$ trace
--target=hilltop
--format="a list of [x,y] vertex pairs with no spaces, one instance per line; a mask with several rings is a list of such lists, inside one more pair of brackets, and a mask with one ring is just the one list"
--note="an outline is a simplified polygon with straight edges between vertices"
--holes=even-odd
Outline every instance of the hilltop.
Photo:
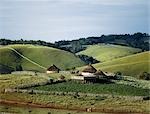
[[58,41],[54,43],[46,42],[47,41],[35,40],[22,40],[24,39],[16,40],[12,40],[6,39],[4,38],[0,39],[0,45],[18,44],[27,44],[40,45],[45,46],[52,47],[56,48],[61,49],[72,52],[72,53],[76,53],[85,49],[85,45],[93,45],[101,43],[114,44],[128,46],[136,48],[139,48],[143,50],[143,51],[146,50],[148,51],[149,49],[149,41],[150,35],[146,33],[142,33],[138,32],[139,33],[129,34],[115,34],[103,35],[95,37],[94,36],[85,38],[81,38],[73,40],[64,40]]
[[50,47],[41,46],[29,45],[23,45],[19,44],[21,45],[12,45],[4,46],[0,48],[0,53],[1,57],[0,62],[1,67],[4,66],[6,67],[7,66],[10,68],[15,69],[17,65],[21,65],[23,68],[23,70],[28,70],[41,71],[45,71],[50,65],[54,64],[60,68],[60,69],[64,70],[79,66],[85,65],[85,63],[78,58],[78,57],[73,54],[69,52],[54,48]]
[[135,53],[141,52],[141,49],[129,47],[127,46],[123,46],[108,44],[99,44],[97,45],[90,45],[84,50],[76,54],[78,54],[78,55],[82,54],[84,55],[91,56],[101,62],[103,62],[111,60],[122,57],[134,54]]

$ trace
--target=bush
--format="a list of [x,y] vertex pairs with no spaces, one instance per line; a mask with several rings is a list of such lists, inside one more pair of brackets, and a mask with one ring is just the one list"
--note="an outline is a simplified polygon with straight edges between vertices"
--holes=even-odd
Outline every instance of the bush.
[[142,100],[150,100],[150,96],[146,96],[142,98],[144,99]]
[[59,77],[60,80],[65,80],[65,76],[62,75],[60,76]]
[[96,96],[95,100],[97,101],[101,101],[106,99],[108,97],[104,96]]
[[150,80],[150,73],[145,72],[142,72],[141,74],[140,72],[139,79],[147,80]]
[[122,79],[122,73],[119,71],[115,73],[115,79]]
[[16,67],[16,71],[23,71],[23,69],[21,65],[17,65]]

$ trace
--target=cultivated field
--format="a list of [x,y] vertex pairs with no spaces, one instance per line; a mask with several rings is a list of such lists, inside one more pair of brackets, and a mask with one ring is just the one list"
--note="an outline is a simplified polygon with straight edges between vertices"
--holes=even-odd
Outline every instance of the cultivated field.
[[71,82],[65,82],[56,84],[40,86],[38,87],[34,87],[30,89],[40,90],[49,91],[53,91],[70,92],[78,92],[85,93],[102,94],[108,94],[115,95],[132,96],[144,96],[149,95],[149,89],[144,89],[136,87],[132,87],[131,85],[117,84],[116,83],[110,84],[83,84],[70,81]]
[[[68,82],[64,82],[56,83],[48,85],[39,85],[36,87],[31,87],[27,89],[32,90],[36,90],[52,92],[50,94],[42,92],[43,93],[25,92],[3,92],[2,90],[0,94],[1,102],[9,101],[9,103],[19,104],[26,105],[30,105],[46,107],[52,107],[66,109],[73,109],[81,111],[86,111],[87,108],[92,108],[94,112],[95,111],[102,112],[115,112],[119,111],[124,112],[145,112],[149,111],[149,110],[148,106],[149,102],[148,100],[143,100],[143,96],[148,96],[149,94],[149,85],[148,81],[141,81],[134,78],[125,77],[125,78],[121,80],[117,80],[110,84],[84,84],[70,81]],[[55,76],[59,76],[55,74],[54,75],[53,77],[52,74],[47,76],[47,75],[43,73],[39,73],[36,75],[19,74],[1,75],[0,78],[0,82],[1,84],[0,89],[11,88],[15,88],[20,86],[21,85],[26,85],[30,86],[32,84],[42,83],[47,81],[52,78],[57,79]],[[134,84],[137,83],[138,85]],[[62,92],[61,94],[59,93]]]

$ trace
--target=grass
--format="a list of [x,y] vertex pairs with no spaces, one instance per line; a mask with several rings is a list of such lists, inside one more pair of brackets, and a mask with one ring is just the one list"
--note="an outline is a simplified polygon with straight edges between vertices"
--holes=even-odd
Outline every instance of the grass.
[[128,56],[120,58],[110,61],[102,63],[95,64],[94,67],[96,67],[98,69],[102,69],[104,71],[111,72],[115,72],[119,71],[124,75],[128,75],[137,77],[141,72],[150,72],[150,65],[149,67],[150,61],[150,52],[148,51],[146,52],[144,52]]
[[[0,64],[11,67],[15,69],[16,65],[21,64],[23,68],[23,70],[27,70],[44,71],[45,73],[45,69],[43,69],[37,65],[36,65],[29,61],[30,60],[46,68],[47,68],[51,65],[54,64],[59,67],[59,68],[63,70],[69,68],[85,65],[83,64],[86,64],[73,54],[69,52],[54,48],[42,46],[26,45],[8,45],[10,46],[5,46],[0,48],[0,53],[1,57],[0,60]],[[16,50],[18,52],[25,57],[29,59],[29,60],[26,59],[21,57],[21,56],[14,51],[9,48],[12,48]]]
[[65,76],[65,79],[71,79],[71,75],[72,76],[74,75],[72,74],[68,71],[61,71],[58,73],[46,74],[47,76],[54,79],[58,79],[61,75]]
[[0,90],[2,90],[6,88],[14,88],[21,85],[27,85],[34,84],[42,82],[44,82],[48,81],[48,78],[46,78],[42,76],[37,76],[23,75],[14,75],[11,74],[7,75],[0,75]]
[[[51,104],[60,106],[65,107],[72,108],[74,107],[87,108],[91,107],[100,109],[118,111],[132,111],[145,112],[149,111],[148,105],[150,101],[143,101],[136,97],[139,96],[148,95],[148,89],[144,89],[130,86],[130,85],[111,83],[113,84],[83,84],[72,82],[67,82],[65,83],[61,83],[43,86],[35,87],[29,89],[35,89],[53,91],[62,91],[92,93],[109,94],[113,96],[111,97],[101,97],[80,95],[79,97],[75,97],[72,95],[55,95],[49,94],[51,95],[41,94],[37,94],[19,93],[15,92],[10,94],[11,93],[0,93],[0,96],[1,100],[9,100],[21,102],[29,102],[48,105]],[[45,77],[42,73],[37,76],[21,75],[0,75],[0,90],[5,88],[18,86],[21,84],[25,84],[38,83],[42,81],[47,81],[48,77]],[[12,113],[13,109],[1,109],[0,107],[0,111],[7,111]],[[44,113],[48,111],[44,109],[38,112]],[[34,110],[33,108],[31,114],[35,112],[40,109],[38,109]],[[135,79],[131,79],[127,78],[128,80],[132,81]],[[114,95],[121,95],[121,97],[118,97]],[[23,109],[17,109],[16,112],[21,110]],[[122,97],[122,95],[127,95],[126,97]],[[27,110],[25,109],[25,111],[29,111]]]
[[[3,113],[15,113],[24,114],[28,114],[30,111],[30,114],[87,114],[87,112],[83,112],[73,111],[60,110],[59,108],[59,110],[46,108],[41,108],[27,107],[11,106],[4,104],[6,105],[0,105],[0,112]],[[89,114],[103,114],[101,113],[97,113],[92,112],[92,113]]]
[[34,87],[31,89],[42,90],[49,91],[53,91],[70,92],[80,92],[85,93],[102,94],[107,94],[118,95],[122,95],[127,96],[125,95],[134,96],[144,96],[149,94],[149,89],[145,89],[129,86],[131,85],[115,84],[116,83],[110,84],[83,84],[74,82],[70,81],[72,82],[57,83],[59,84],[46,85],[42,86]]
[[111,60],[122,57],[134,54],[134,53],[141,52],[141,49],[135,48],[124,46],[115,45],[107,44],[101,44],[97,45],[91,45],[87,47],[87,49],[82,51],[76,54],[82,54],[86,55],[91,56],[96,59],[102,62],[108,61]]
[[130,112],[135,111],[142,112],[146,112],[150,111],[149,108],[149,101],[142,101],[133,97],[124,98],[120,97],[121,98],[116,97],[108,98],[100,101],[96,99],[98,98],[92,97],[85,97],[75,98],[72,96],[66,96],[48,95],[34,94],[18,93],[14,93],[8,94],[10,93],[6,93],[4,94],[0,94],[1,99],[10,100],[16,100],[22,102],[29,102],[43,104],[52,104],[56,105],[70,108],[72,107],[89,108],[89,107],[101,109],[108,110],[117,111],[121,111],[125,112],[129,111]]

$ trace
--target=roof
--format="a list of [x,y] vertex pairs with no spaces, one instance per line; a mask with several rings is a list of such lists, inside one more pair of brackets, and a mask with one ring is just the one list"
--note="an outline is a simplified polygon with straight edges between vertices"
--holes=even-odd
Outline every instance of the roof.
[[53,65],[48,68],[47,71],[56,71],[60,70],[58,67],[53,64]]
[[91,65],[90,65],[86,66],[86,67],[82,72],[95,73],[97,70]]
[[95,75],[101,75],[106,76],[104,72],[100,70],[99,70],[97,71],[96,71]]

